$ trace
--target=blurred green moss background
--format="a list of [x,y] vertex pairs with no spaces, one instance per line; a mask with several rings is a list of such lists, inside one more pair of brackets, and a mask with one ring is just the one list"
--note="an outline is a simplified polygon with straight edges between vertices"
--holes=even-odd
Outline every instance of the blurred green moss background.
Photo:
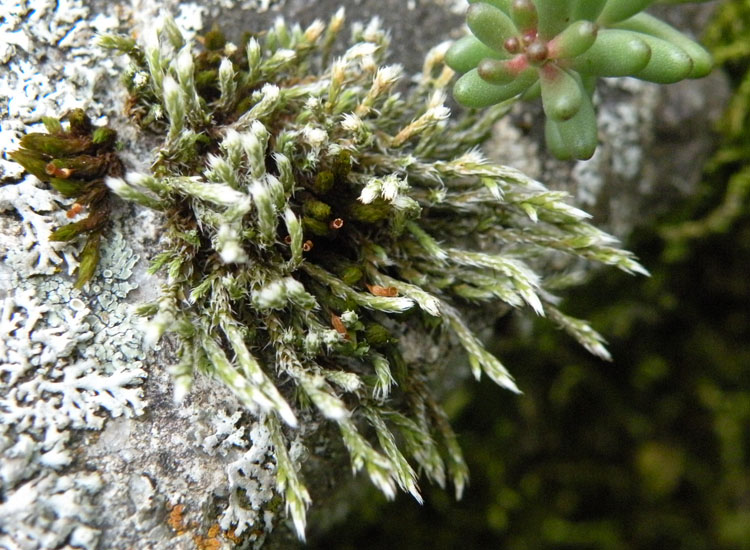
[[532,331],[516,331],[512,325],[498,327],[500,344],[494,349],[512,369],[525,395],[513,398],[488,381],[469,385],[453,398],[454,424],[471,469],[471,485],[460,503],[448,493],[422,483],[427,502],[422,508],[405,495],[386,505],[374,490],[363,506],[340,527],[307,547],[333,550],[495,548],[514,550],[566,549],[641,550],[750,550],[750,202],[750,0],[730,0],[721,5],[704,39],[731,80],[735,95],[719,128],[720,146],[705,168],[701,193],[686,204],[678,205],[659,226],[638,229],[628,244],[652,271],[652,278],[632,278],[607,269],[567,297],[566,312],[589,319],[609,340],[614,363],[597,361],[541,319]]

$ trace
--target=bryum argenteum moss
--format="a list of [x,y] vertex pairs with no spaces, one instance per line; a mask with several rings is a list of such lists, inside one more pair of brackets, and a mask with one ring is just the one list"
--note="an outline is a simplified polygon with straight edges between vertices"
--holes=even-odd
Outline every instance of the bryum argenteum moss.
[[[187,40],[170,19],[163,20],[141,43],[123,36],[104,36],[102,44],[128,55],[131,63],[123,79],[130,93],[126,110],[143,131],[163,137],[148,172],[95,171],[117,195],[165,214],[163,249],[152,260],[151,271],[167,275],[159,299],[139,311],[150,319],[147,340],[154,343],[170,332],[179,344],[177,362],[172,368],[177,398],[186,395],[197,372],[221,380],[268,427],[275,449],[278,487],[301,538],[311,498],[289,452],[289,443],[300,423],[300,414],[314,414],[337,425],[355,472],[364,469],[374,484],[389,498],[400,488],[421,500],[417,482],[420,474],[443,487],[450,479],[459,498],[469,476],[457,439],[431,386],[435,363],[405,359],[403,334],[430,347],[448,339],[464,349],[473,376],[485,374],[501,386],[518,392],[510,373],[484,346],[467,321],[467,313],[482,304],[501,304],[510,309],[530,309],[561,327],[597,356],[608,357],[601,338],[586,322],[561,313],[554,293],[578,278],[544,269],[545,261],[562,257],[614,266],[628,272],[646,272],[630,254],[617,248],[615,240],[587,222],[589,215],[570,205],[566,193],[551,190],[511,168],[489,162],[477,149],[508,105],[450,118],[444,100],[454,72],[443,64],[447,43],[434,48],[426,57],[421,74],[404,83],[399,65],[385,65],[389,39],[376,22],[356,26],[345,50],[336,45],[345,19],[341,10],[326,24],[317,21],[305,29],[279,21],[264,33],[248,34],[236,45],[215,29],[195,41]],[[43,152],[44,168],[36,159],[26,168],[55,187],[71,178],[54,179],[82,158],[110,150],[94,148],[96,132],[72,155]],[[50,121],[48,138],[26,136],[16,157],[41,154],[36,143],[78,133],[72,121],[69,131]]]

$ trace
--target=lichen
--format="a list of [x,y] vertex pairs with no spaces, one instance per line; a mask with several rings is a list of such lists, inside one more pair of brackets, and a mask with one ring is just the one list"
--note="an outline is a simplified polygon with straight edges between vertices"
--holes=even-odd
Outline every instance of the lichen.
[[94,548],[98,542],[97,515],[93,510],[93,498],[101,485],[98,472],[67,472],[75,460],[71,443],[77,430],[102,430],[107,417],[139,416],[146,406],[140,386],[147,373],[140,367],[144,355],[140,342],[140,333],[124,304],[114,304],[135,287],[128,279],[138,258],[122,238],[122,227],[116,227],[112,241],[104,244],[101,277],[86,290],[97,292],[95,297],[76,288],[69,274],[77,265],[75,246],[50,240],[55,228],[68,221],[64,212],[72,200],[63,198],[30,174],[19,182],[0,187],[0,210],[14,213],[15,219],[7,218],[3,242],[6,277],[2,280],[0,314],[0,437],[0,484],[4,497],[0,509],[0,543],[26,549],[49,548],[67,542],[75,547]]
[[[240,419],[247,413],[239,410],[229,416],[220,409],[211,422],[214,430],[203,442],[203,450],[210,455],[218,454],[227,458],[226,472],[228,481],[227,494],[227,505],[221,514],[218,525],[225,531],[232,529],[238,537],[249,529],[253,529],[272,518],[268,518],[266,514],[272,512],[267,509],[267,504],[274,496],[276,480],[276,467],[273,457],[273,446],[270,439],[270,433],[262,421],[258,423],[246,434],[246,423]],[[257,536],[250,535],[249,540],[255,540]]]
[[[84,480],[96,478],[98,474],[72,473],[59,478],[55,472],[65,471],[73,463],[71,444],[75,430],[101,430],[107,417],[142,415],[145,406],[140,385],[147,373],[140,367],[143,356],[137,331],[129,314],[122,307],[106,309],[80,292],[64,274],[47,278],[29,277],[28,262],[22,257],[5,258],[15,270],[10,289],[3,285],[4,296],[0,310],[0,441],[2,456],[0,482],[5,498],[0,506],[6,513],[0,513],[0,541],[15,541],[22,548],[45,548],[54,546],[52,540],[64,540],[68,535],[86,543],[85,548],[93,548],[96,542],[95,513],[91,512],[90,503],[78,510],[96,491],[75,488]],[[127,291],[129,283],[102,284],[100,297]],[[124,279],[128,273],[119,269],[132,264],[130,258],[123,264],[104,264]],[[66,509],[67,500],[76,507]],[[10,185],[2,188],[3,194],[10,189]],[[39,194],[48,193],[43,189],[37,189]]]

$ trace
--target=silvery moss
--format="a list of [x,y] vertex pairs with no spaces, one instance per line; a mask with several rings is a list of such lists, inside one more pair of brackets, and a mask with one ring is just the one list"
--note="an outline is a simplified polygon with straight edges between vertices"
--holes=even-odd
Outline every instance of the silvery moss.
[[488,162],[476,148],[506,107],[451,119],[444,102],[453,72],[442,64],[447,45],[438,46],[426,58],[421,76],[403,83],[400,66],[384,65],[389,37],[374,24],[355,26],[349,48],[337,55],[334,44],[344,24],[341,11],[326,25],[318,21],[305,29],[279,22],[265,33],[247,36],[236,46],[214,30],[197,43],[188,42],[169,19],[142,44],[123,37],[105,37],[104,44],[128,54],[133,63],[126,75],[129,114],[146,130],[164,136],[150,171],[106,180],[116,194],[166,214],[164,249],[153,260],[152,271],[166,270],[168,278],[158,301],[141,309],[150,319],[150,341],[172,332],[179,342],[179,362],[172,368],[177,392],[184,395],[197,371],[222,380],[252,411],[258,411],[273,437],[278,470],[278,485],[301,538],[310,497],[289,456],[287,435],[297,427],[300,409],[315,411],[338,426],[355,472],[363,469],[386,496],[393,497],[397,488],[419,497],[418,472],[442,486],[450,478],[459,497],[469,474],[446,415],[429,386],[427,366],[406,362],[398,339],[407,327],[426,341],[449,336],[464,348],[473,375],[485,374],[505,388],[519,391],[503,364],[486,350],[465,319],[466,310],[484,303],[500,303],[546,316],[580,341],[590,352],[607,357],[601,338],[586,323],[559,312],[553,293],[565,276],[546,277],[532,268],[562,254],[635,272],[645,272],[632,256],[614,246],[614,239],[587,223],[587,214],[568,204],[566,194],[550,190],[513,169]]

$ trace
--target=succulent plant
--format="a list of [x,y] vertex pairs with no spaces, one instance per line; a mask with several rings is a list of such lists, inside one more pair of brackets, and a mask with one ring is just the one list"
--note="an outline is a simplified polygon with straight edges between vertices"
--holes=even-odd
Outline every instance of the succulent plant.
[[531,99],[541,96],[546,119],[545,136],[548,149],[560,159],[589,159],[597,147],[597,128],[592,96],[596,78],[628,76],[663,84],[705,76],[713,66],[711,56],[704,48],[669,25],[641,11],[654,0],[470,0],[467,22],[472,34],[455,42],[446,55],[447,64],[462,75],[454,86],[454,98],[466,107],[481,108],[516,98]]

